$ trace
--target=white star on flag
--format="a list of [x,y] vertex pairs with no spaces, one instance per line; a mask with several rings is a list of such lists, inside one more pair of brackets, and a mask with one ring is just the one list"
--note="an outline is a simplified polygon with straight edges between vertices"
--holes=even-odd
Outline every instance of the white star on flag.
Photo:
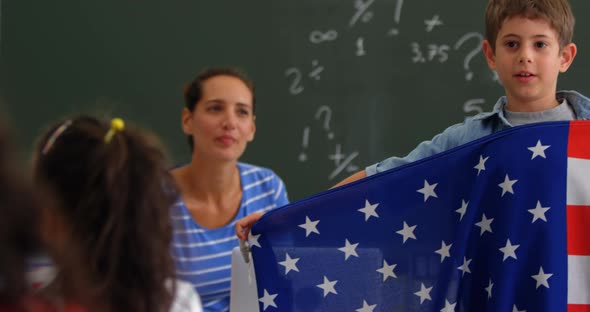
[[396,265],[396,264],[389,265],[386,261],[387,260],[383,260],[383,266],[382,268],[375,270],[378,272],[382,274],[383,274],[383,281],[385,282],[388,277],[397,278],[397,277],[393,270],[395,269]]
[[428,288],[425,287],[424,283],[421,283],[421,289],[417,292],[413,293],[417,296],[420,297],[420,304],[421,304],[426,300],[432,300],[430,293],[433,287],[432,286]]
[[335,285],[338,281],[337,280],[331,281],[325,276],[324,275],[324,280],[322,284],[317,285],[317,287],[323,289],[323,292],[325,298],[329,293],[337,294],[337,293],[334,287]]
[[286,260],[281,262],[279,262],[279,264],[285,267],[285,275],[291,271],[291,270],[299,272],[299,270],[296,265],[300,258],[296,258],[292,259],[286,252]]
[[542,267],[540,267],[539,273],[536,275],[532,275],[531,277],[536,280],[536,287],[537,289],[542,285],[546,287],[547,288],[549,288],[548,279],[554,274],[544,273],[544,272]]
[[512,312],[526,312],[526,310],[518,310],[517,306],[515,305],[513,305],[513,309]]
[[439,311],[444,312],[455,312],[455,310],[456,302],[452,304],[449,301],[445,299],[445,306]]
[[550,147],[550,145],[545,145],[547,146],[542,145],[541,141],[539,139],[535,147],[528,147],[529,150],[533,152],[531,159],[533,159],[537,157],[537,156],[541,156],[542,158],[546,158],[545,151],[546,149]]
[[441,248],[435,251],[435,253],[440,254],[441,258],[441,263],[443,262],[446,257],[450,257],[450,248],[451,248],[453,244],[452,243],[448,245],[443,241],[441,243]]
[[413,232],[417,226],[418,225],[416,225],[409,227],[405,221],[403,223],[403,229],[396,232],[397,233],[403,236],[403,243],[405,243],[406,242],[408,238],[416,239],[416,237]]
[[433,197],[438,198],[437,194],[434,192],[434,188],[436,187],[438,183],[430,184],[429,184],[427,180],[424,180],[424,187],[421,189],[417,190],[417,192],[422,193],[424,196],[424,202],[426,202],[429,197]]
[[485,289],[488,294],[488,299],[492,298],[492,289],[494,284],[492,282],[490,278],[489,282],[488,287],[485,288]]
[[471,264],[472,259],[469,259],[469,260],[465,257],[464,256],[464,261],[462,265],[459,267],[458,268],[461,272],[462,270],[462,275],[463,277],[465,273],[471,273],[470,269],[469,268],[470,262]]
[[258,299],[259,301],[263,303],[263,311],[267,309],[270,306],[277,308],[277,306],[274,301],[275,297],[277,297],[278,294],[274,294],[274,295],[269,294],[267,290],[265,288],[264,291],[264,296]]
[[461,221],[466,212],[466,211],[468,207],[469,202],[465,202],[464,198],[463,200],[462,198],[462,203],[460,208],[456,210],[455,211],[460,214],[460,221]]
[[320,233],[317,229],[317,225],[320,221],[319,220],[315,221],[311,221],[307,215],[306,218],[306,222],[303,224],[301,224],[298,226],[306,230],[306,237],[308,237],[312,232],[317,234],[321,234]]
[[513,186],[518,180],[510,180],[508,174],[506,174],[504,182],[503,182],[497,185],[502,188],[502,193],[501,197],[503,197],[507,191],[508,192],[514,195]]
[[542,207],[539,200],[538,202],[537,200],[537,204],[535,209],[530,209],[527,211],[531,213],[532,215],[533,213],[533,219],[531,223],[533,223],[538,219],[540,219],[546,222],[547,222],[546,215],[545,217],[545,212],[549,210],[551,208],[549,207]]
[[248,238],[248,242],[251,247],[254,246],[261,248],[261,246],[258,240],[261,235],[262,234],[253,235],[255,234],[250,234]]
[[378,203],[376,204],[371,205],[369,201],[367,200],[365,200],[365,204],[364,208],[357,210],[365,214],[365,221],[369,221],[367,220],[372,216],[378,218],[379,218],[379,215],[376,213],[376,209],[379,204]]
[[480,236],[481,236],[486,232],[488,232],[493,233],[493,232],[491,228],[491,223],[493,222],[494,218],[488,219],[486,218],[485,213],[484,213],[481,221],[474,225],[480,227]]
[[358,243],[354,244],[349,244],[351,243],[347,240],[349,239],[345,239],[345,246],[338,249],[340,251],[344,252],[345,254],[345,260],[346,260],[352,255],[356,257],[358,257],[358,255],[355,249],[359,245]]
[[477,175],[479,176],[480,172],[486,170],[485,166],[485,162],[489,159],[489,156],[484,158],[480,154],[480,159],[478,164],[475,167],[474,165],[474,169],[477,169],[478,171]]
[[360,312],[373,312],[376,306],[376,304],[372,305],[367,305],[369,304],[365,301],[367,300],[363,300],[363,306],[355,311]]
[[503,261],[504,261],[509,257],[516,259],[517,259],[517,257],[515,253],[515,250],[521,245],[512,245],[509,238],[508,240],[507,238],[507,242],[505,247],[499,248],[500,251],[504,254],[503,257]]

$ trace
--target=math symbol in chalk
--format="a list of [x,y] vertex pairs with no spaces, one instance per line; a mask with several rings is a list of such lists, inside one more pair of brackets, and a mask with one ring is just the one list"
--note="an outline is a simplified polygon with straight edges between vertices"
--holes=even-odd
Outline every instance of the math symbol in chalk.
[[411,45],[412,51],[414,55],[412,59],[412,62],[415,63],[424,63],[426,60],[422,52],[419,44],[415,42],[412,42]]
[[373,12],[368,10],[372,4],[373,4],[374,0],[355,0],[355,4],[354,4],[356,11],[349,22],[349,26],[351,27],[355,26],[355,25],[359,19],[366,23],[370,21],[373,16]]
[[[483,112],[484,111],[481,105],[485,104],[485,100],[481,98],[476,98],[478,99],[471,99],[466,101],[463,106],[463,111],[466,113],[472,113],[472,115],[476,115]],[[465,119],[466,120],[471,116],[466,116]]]
[[[289,87],[289,92],[293,95],[299,94],[304,91],[304,86],[303,88],[302,82],[304,75],[300,69],[296,67],[290,67],[285,72],[285,77],[292,79],[291,83]],[[312,67],[309,73],[308,72],[308,77],[317,81],[321,80],[320,74],[324,71],[324,67],[320,65],[318,60],[313,60],[311,66]]]
[[309,137],[310,129],[307,125],[304,129],[303,133],[302,144],[303,150],[300,154],[299,157],[299,161],[301,162],[305,162],[308,158],[306,153],[305,152],[309,145]]
[[334,137],[334,133],[330,131],[330,124],[332,113],[332,112],[329,106],[323,105],[316,111],[315,118],[316,120],[320,120],[323,115],[323,126],[324,130],[328,133],[327,135],[328,139],[332,140]]
[[361,37],[359,37],[356,42],[357,48],[356,55],[359,56],[364,56],[366,53],[364,49],[364,39]]
[[285,76],[288,78],[292,78],[293,79],[289,88],[289,92],[293,95],[296,95],[301,93],[304,89],[304,88],[301,84],[302,75],[300,70],[298,68],[292,67],[288,68],[285,72]]
[[473,38],[475,39],[475,43],[470,51],[465,55],[463,66],[467,73],[466,74],[465,78],[467,81],[471,81],[473,77],[473,73],[470,69],[470,63],[473,57],[479,54],[482,48],[482,43],[484,38],[482,34],[475,32],[471,32],[464,35],[455,43],[454,48],[455,50],[459,50],[465,42]]
[[412,59],[412,63],[422,63],[436,61],[440,63],[445,63],[448,59],[448,52],[451,48],[447,45],[443,45],[429,44],[427,46],[426,58],[419,44],[413,41],[411,44],[412,51],[414,55]]
[[317,60],[313,60],[312,63],[312,68],[311,72],[309,72],[308,76],[316,80],[320,80],[320,74],[324,69],[324,67],[319,65],[319,63]]
[[328,41],[332,41],[336,40],[338,36],[338,32],[334,30],[329,30],[325,32],[322,32],[318,30],[313,30],[310,34],[309,39],[311,43],[317,44],[322,43]]
[[425,20],[424,22],[426,26],[426,32],[430,32],[437,26],[442,26],[443,24],[444,23],[440,20],[439,15],[434,15],[432,19],[428,20]]
[[[395,10],[394,17],[394,21],[396,25],[399,25],[401,17],[401,12],[403,4],[403,0],[397,0]],[[397,28],[393,28],[389,30],[387,34],[390,36],[396,36],[399,34],[399,30]]]
[[334,153],[329,155],[328,158],[334,161],[335,168],[328,177],[329,181],[333,179],[345,170],[348,172],[354,172],[358,170],[358,166],[351,163],[357,157],[359,153],[356,151],[348,155],[342,153],[342,149],[340,144],[336,144],[336,147]]

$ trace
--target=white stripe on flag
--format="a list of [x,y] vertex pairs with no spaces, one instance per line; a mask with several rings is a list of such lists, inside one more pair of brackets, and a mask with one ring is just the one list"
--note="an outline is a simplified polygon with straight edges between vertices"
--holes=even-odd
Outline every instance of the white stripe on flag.
[[570,255],[568,258],[568,304],[590,304],[590,292],[587,291],[590,289],[590,256],[574,256]]
[[590,160],[577,158],[568,157],[567,180],[567,205],[590,205],[590,183],[587,183],[588,179],[590,176]]

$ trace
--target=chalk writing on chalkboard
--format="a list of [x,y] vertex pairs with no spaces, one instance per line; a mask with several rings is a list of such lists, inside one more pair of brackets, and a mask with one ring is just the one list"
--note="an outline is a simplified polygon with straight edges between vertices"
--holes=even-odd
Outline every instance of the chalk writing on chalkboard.
[[[461,79],[466,83],[473,81],[476,77],[500,83],[496,73],[483,75],[472,70],[471,65],[473,58],[481,53],[484,37],[480,32],[468,31],[455,38],[457,40],[440,39],[430,36],[416,37],[406,44],[402,42],[398,45],[399,49],[408,49],[409,62],[419,70],[427,70],[424,66],[450,66],[450,59],[460,59],[464,75]],[[349,145],[347,153],[342,143],[337,137],[337,131],[331,127],[332,109],[327,105],[321,105],[315,112],[314,118],[315,122],[304,125],[302,132],[301,149],[297,159],[302,163],[311,162],[327,156],[312,155],[314,140],[319,136],[316,129],[324,129],[320,133],[325,136],[324,141],[328,146],[328,158],[333,166],[326,171],[328,180],[345,177],[341,175],[359,170],[353,161],[359,156],[359,152]],[[370,23],[376,19],[377,13],[381,14],[381,10],[377,9],[378,1],[374,0],[352,0],[351,15],[342,24],[347,25],[347,29],[341,29],[328,25],[312,30],[305,39],[312,43],[311,47],[322,45],[341,44],[338,42],[351,40],[346,35],[347,31],[356,28],[363,29],[359,25],[365,23]],[[284,74],[288,82],[288,91],[291,96],[297,96],[306,91],[313,93],[314,89],[321,88],[321,75],[325,70],[329,72],[330,68],[325,68],[318,59],[313,59],[309,68],[291,66],[286,69]],[[347,48],[352,46],[351,56],[364,57],[371,55],[371,49],[379,45],[367,41],[376,38],[356,31],[353,38],[354,44],[346,43]],[[411,7],[404,8],[404,0],[396,0],[393,14],[388,11],[389,19],[393,18],[393,24],[389,24],[388,28],[384,30],[385,37],[398,36],[401,32],[402,9],[411,11]],[[422,17],[424,33],[444,32],[445,28],[444,16],[432,12]],[[465,119],[482,112],[485,102],[484,98],[469,98],[464,100],[462,109],[465,114]]]
[[338,32],[334,30],[331,29],[324,32],[323,32],[319,30],[314,30],[310,33],[309,38],[310,42],[315,44],[319,44],[328,41],[332,41],[337,39],[338,37]]
[[[285,76],[291,79],[291,84],[289,90],[290,94],[296,95],[303,92],[304,88],[302,84],[302,80],[304,79],[304,75],[300,69],[296,67],[290,67],[285,72]],[[324,69],[320,64],[318,60],[313,60],[311,63],[311,70],[308,72],[307,76],[312,79],[316,80],[316,81],[321,79],[320,75]]]
[[349,23],[349,27],[354,27],[357,22],[359,19],[366,23],[370,21],[373,16],[373,12],[369,10],[374,1],[375,0],[355,0],[354,6],[355,6],[356,11],[352,17]]
[[[343,152],[341,143],[334,143],[334,150],[327,158],[333,162],[334,167],[328,176],[328,180],[332,180],[343,172],[349,173],[358,171],[359,167],[354,164],[353,160],[359,155],[359,151],[355,151],[348,153]],[[333,140],[335,137],[334,133],[331,129],[332,109],[326,105],[322,105],[317,110],[314,117],[316,121],[322,124],[322,127],[328,140]],[[303,130],[302,143],[302,150],[298,158],[300,162],[306,162],[308,158],[306,151],[309,147],[311,127],[305,126]]]

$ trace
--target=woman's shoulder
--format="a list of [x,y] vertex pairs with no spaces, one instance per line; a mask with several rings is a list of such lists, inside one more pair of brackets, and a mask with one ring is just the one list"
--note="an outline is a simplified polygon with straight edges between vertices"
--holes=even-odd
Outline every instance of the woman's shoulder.
[[246,176],[250,176],[259,178],[263,178],[271,176],[275,176],[278,177],[278,176],[272,169],[260,166],[242,162],[238,162],[238,166],[241,176],[245,177]]

